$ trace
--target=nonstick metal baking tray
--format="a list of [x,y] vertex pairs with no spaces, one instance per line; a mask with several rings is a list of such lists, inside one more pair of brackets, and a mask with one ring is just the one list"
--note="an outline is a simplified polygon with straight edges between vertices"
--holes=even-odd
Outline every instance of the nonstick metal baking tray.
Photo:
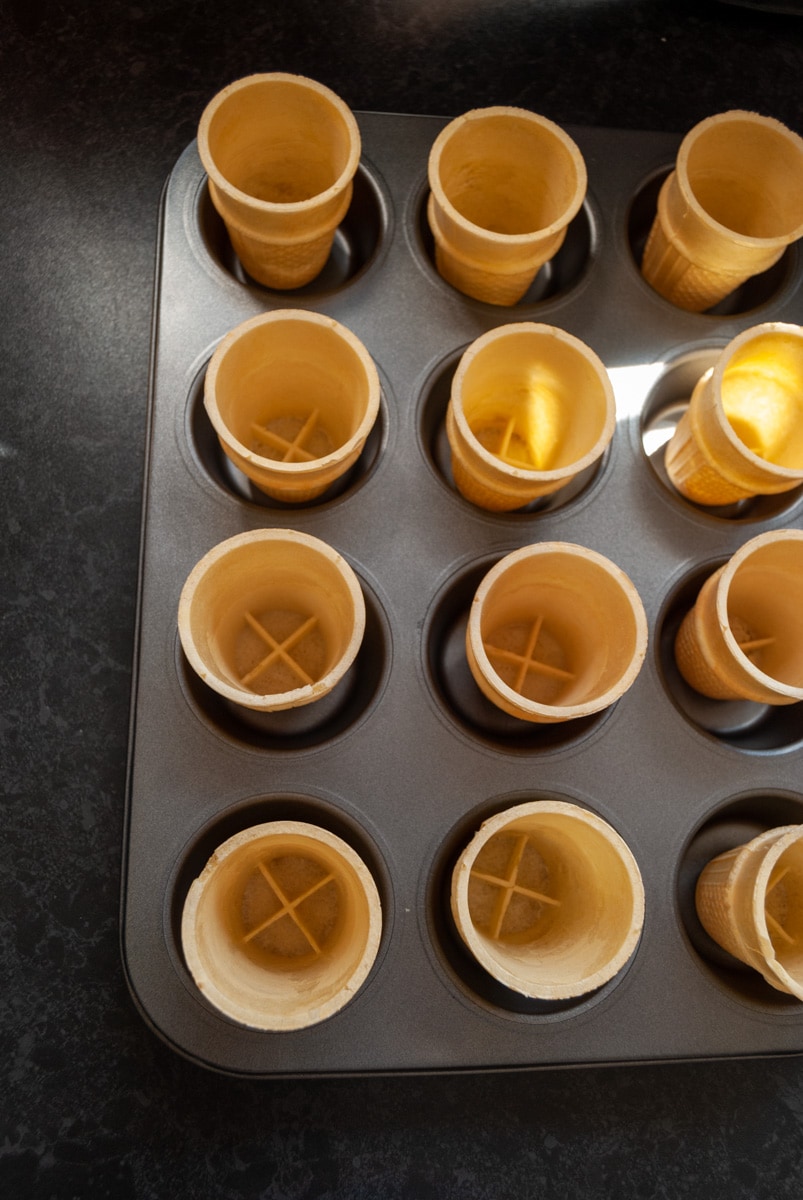
[[[715,947],[695,919],[695,877],[707,859],[773,825],[803,822],[803,716],[800,705],[773,709],[704,700],[685,687],[672,664],[672,636],[704,577],[764,529],[801,526],[801,491],[708,512],[679,498],[665,479],[662,448],[700,374],[740,330],[767,320],[803,321],[801,251],[793,246],[775,267],[705,315],[678,311],[649,288],[638,273],[638,255],[681,136],[569,127],[588,164],[589,192],[560,252],[517,306],[503,309],[465,298],[436,275],[425,217],[427,153],[445,118],[357,113],[364,146],[351,207],[322,276],[299,292],[270,292],[244,276],[213,207],[194,143],[180,156],[163,193],[156,274],[148,436],[121,907],[122,954],[132,994],[150,1026],[177,1051],[219,1072],[256,1076],[503,1069],[800,1053],[803,1049],[803,1007]],[[300,1031],[265,1033],[239,1026],[208,1005],[182,959],[179,926],[186,891],[216,847],[241,828],[272,819],[301,819],[322,825],[350,841],[375,875],[383,906],[383,938],[373,970],[355,998],[334,1017]],[[454,860],[486,816],[512,804],[539,798],[559,798],[587,807],[613,825],[632,849],[644,878],[647,916],[638,950],[622,973],[591,995],[561,1003],[528,1000],[496,984],[468,957],[450,919],[449,880]],[[178,595],[191,568],[216,542],[258,527],[293,528],[318,536],[341,552],[358,573],[368,604],[365,639],[342,702],[309,728],[309,714],[244,719],[205,686],[186,664],[177,635]],[[462,634],[471,597],[485,571],[511,549],[539,541],[569,541],[600,551],[629,573],[642,598],[649,622],[650,650],[634,686],[608,711],[583,720],[539,727],[508,718],[483,699],[466,666]],[[272,308],[303,308],[330,314],[362,339],[377,364],[382,384],[381,418],[358,463],[333,492],[303,507],[284,506],[257,493],[222,455],[202,405],[204,370],[219,340],[240,321]],[[617,399],[617,432],[600,466],[539,506],[500,516],[474,508],[453,489],[443,424],[451,377],[466,345],[495,325],[524,319],[559,326],[587,342],[609,369]]]

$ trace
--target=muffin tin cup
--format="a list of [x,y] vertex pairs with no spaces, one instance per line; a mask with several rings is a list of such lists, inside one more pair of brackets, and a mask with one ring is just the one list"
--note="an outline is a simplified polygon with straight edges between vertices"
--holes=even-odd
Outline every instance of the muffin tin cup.
[[[671,650],[674,635],[705,580],[756,534],[801,526],[801,491],[708,511],[679,495],[666,476],[664,428],[689,401],[690,386],[738,333],[764,321],[800,322],[803,276],[799,248],[791,247],[767,275],[745,283],[714,311],[697,315],[677,308],[649,288],[638,267],[660,184],[676,158],[679,136],[569,128],[588,167],[588,192],[559,249],[518,303],[506,309],[462,295],[439,275],[426,218],[428,156],[446,118],[356,114],[363,150],[350,203],[321,274],[290,293],[261,285],[241,266],[209,197],[208,182],[195,143],[178,160],[164,192],[160,226],[121,906],[123,960],[132,995],[151,1028],[178,1052],[215,1071],[259,1077],[511,1069],[801,1053],[803,1005],[727,954],[702,929],[694,907],[694,886],[706,862],[766,830],[803,820],[801,706],[767,707],[699,697],[680,678]],[[211,1005],[195,981],[179,933],[186,897],[217,847],[244,830],[273,821],[308,822],[342,838],[366,865],[381,898],[382,926],[376,958],[348,1004],[303,1029],[250,1028]],[[546,801],[579,806],[610,826],[630,850],[644,885],[644,924],[635,950],[611,978],[581,996],[552,999],[525,996],[489,976],[461,940],[450,906],[450,880],[458,857],[487,819],[507,808]],[[319,539],[350,565],[365,601],[364,636],[350,666],[309,725],[315,703],[273,714],[237,708],[204,682],[187,659],[178,635],[179,595],[195,564],[225,540],[266,529]],[[317,499],[295,504],[271,500],[227,468],[202,402],[203,379],[216,348],[239,323],[285,308],[325,314],[353,333],[371,355],[381,381],[380,414],[353,473]],[[523,721],[488,701],[471,673],[464,645],[472,600],[484,576],[508,555],[541,543],[570,543],[607,558],[630,579],[643,607],[648,634],[647,654],[628,689],[602,711],[551,724]],[[451,379],[464,352],[481,334],[521,320],[557,327],[586,343],[606,367],[616,400],[616,430],[602,458],[564,489],[506,513],[479,509],[456,489],[445,425]]]

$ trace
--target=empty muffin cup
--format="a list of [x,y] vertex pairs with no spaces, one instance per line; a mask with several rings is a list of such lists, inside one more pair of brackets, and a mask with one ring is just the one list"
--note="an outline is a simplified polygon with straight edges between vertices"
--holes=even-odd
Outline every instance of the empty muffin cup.
[[675,638],[675,659],[681,675],[692,688],[711,699],[746,700],[769,705],[789,705],[803,700],[803,531],[793,529],[767,532],[750,540],[704,582],[693,608],[686,615]]
[[204,405],[225,454],[263,493],[286,503],[301,503],[316,499],[353,466],[361,454],[378,415],[381,389],[375,364],[362,342],[347,328],[329,316],[301,310],[278,309],[247,320],[231,330],[214,352],[205,376]]
[[463,354],[453,379],[446,423],[455,486],[466,499],[489,511],[512,511],[562,488],[601,458],[615,430],[615,399],[608,373],[597,355],[580,340],[556,327],[523,321],[495,329],[478,337]]
[[645,612],[638,593],[627,575],[606,557],[580,546],[555,542],[530,545],[506,555],[484,577],[473,598],[466,634],[466,652],[472,675],[485,696],[506,713],[526,721],[551,723],[588,715],[606,708],[625,693],[637,677],[646,653],[648,633]]
[[353,663],[361,644],[365,626],[365,602],[357,576],[339,553],[318,538],[293,530],[261,529],[233,536],[212,548],[193,568],[182,589],[178,611],[178,626],[181,643],[189,664],[207,685],[234,704],[263,712],[284,710],[314,702],[331,692]]
[[463,294],[494,304],[510,307],[523,297],[541,267],[560,250],[569,224],[583,204],[588,178],[581,153],[571,138],[554,123],[525,109],[500,106],[469,111],[449,123],[436,138],[429,155],[428,174],[431,191],[426,212],[435,243],[436,267],[443,278]]
[[296,1030],[319,1023],[341,1010],[361,988],[376,958],[382,930],[381,904],[375,882],[365,864],[346,842],[323,828],[303,822],[281,821],[257,825],[233,836],[217,849],[189,890],[182,913],[181,940],[187,966],[198,988],[213,1006],[236,1022],[260,1030]]
[[768,830],[748,843],[719,855],[708,863],[698,878],[695,897],[698,916],[707,933],[724,949],[742,962],[758,971],[772,987],[803,1000],[803,825],[791,825]]
[[665,466],[671,482],[684,497],[703,505],[725,505],[758,495],[782,493],[803,484],[803,327],[773,321],[743,331],[725,347],[713,368],[704,374],[695,386],[689,405],[665,451]]
[[694,127],[682,141],[674,169],[660,189],[657,212],[644,252],[641,270],[649,285],[681,309],[699,312],[712,307],[749,278],[772,267],[789,245],[803,235],[803,139],[777,120],[736,109],[707,118]]
[[246,271],[258,282],[275,289],[297,288],[310,282],[321,272],[329,256],[336,229],[348,210],[352,195],[352,180],[359,164],[361,143],[357,122],[347,105],[330,89],[310,79],[287,73],[254,74],[230,84],[212,99],[202,114],[198,131],[198,152],[208,175],[210,196],[226,227],[234,249]]
[[611,826],[591,812],[568,802],[545,800],[526,803],[508,809],[485,821],[459,858],[452,875],[451,910],[459,934],[476,960],[498,981],[515,992],[537,999],[554,1000],[583,996],[611,980],[631,958],[638,943],[644,922],[644,891],[639,869],[631,850]]

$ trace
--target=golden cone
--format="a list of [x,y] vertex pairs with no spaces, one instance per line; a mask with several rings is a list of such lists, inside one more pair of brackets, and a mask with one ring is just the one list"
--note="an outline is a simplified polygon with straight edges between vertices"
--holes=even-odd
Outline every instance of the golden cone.
[[644,891],[637,863],[623,839],[602,819],[574,804],[546,800],[526,803],[507,809],[486,821],[459,857],[452,876],[451,909],[459,934],[478,962],[501,984],[528,997],[552,1000],[582,996],[607,982],[632,958],[641,934],[644,916]]
[[378,415],[381,388],[375,364],[359,339],[331,317],[302,310],[280,309],[252,318],[233,329],[218,346],[206,371],[204,405],[226,455],[261,491],[283,502],[299,503],[318,498],[357,461]]
[[208,1001],[232,1020],[256,1029],[280,1031],[305,1028],[330,1017],[351,1000],[366,979],[378,951],[382,925],[381,904],[373,877],[355,851],[335,834],[306,822],[280,821],[250,827],[219,846],[189,890],[183,910],[181,933],[184,956],[193,979]]
[[769,830],[746,844],[721,854],[707,864],[699,877],[696,889],[696,905],[699,918],[706,931],[720,946],[742,962],[758,971],[771,986],[803,1000],[803,825],[792,825]]
[[466,634],[466,654],[472,674],[483,694],[498,708],[522,720],[538,723],[552,723],[589,715],[608,707],[623,695],[638,676],[647,648],[647,624],[643,606],[631,581],[616,565],[594,551],[566,543],[538,543],[507,554],[485,575],[473,599]]
[[803,327],[773,321],[744,330],[724,348],[714,367],[704,374],[694,388],[689,406],[667,447],[665,461],[668,477],[680,493],[690,500],[703,505],[725,505],[758,495],[783,493],[803,484]]
[[577,146],[560,127],[524,109],[499,106],[468,111],[448,124],[437,137],[429,155],[428,174],[431,191],[427,213],[436,248],[436,265],[440,274],[462,293],[492,304],[510,306],[523,297],[541,266],[555,255],[564,241],[567,227],[582,206],[587,184],[586,168]]
[[260,283],[275,289],[299,288],[316,277],[326,263],[336,231],[351,203],[353,177],[359,165],[361,142],[355,118],[343,101],[330,89],[302,76],[284,73],[254,74],[232,83],[213,98],[202,115],[198,131],[198,151],[208,175],[211,200],[227,227],[234,249],[247,272]]
[[657,212],[644,252],[641,269],[649,285],[674,304],[689,311],[704,311],[720,301],[747,279],[770,268],[803,232],[803,139],[776,120],[736,109],[707,118],[692,129],[682,141],[674,169],[660,189]]
[[686,614],[676,638],[674,653],[679,672],[691,687],[712,699],[744,700],[773,705],[789,705],[803,700],[803,530],[783,530],[761,534],[747,543],[704,582],[693,608]]
[[490,511],[512,511],[560,489],[601,458],[615,430],[615,397],[606,369],[594,352],[578,339],[556,327],[524,321],[494,329],[476,339],[463,354],[453,379],[446,423],[455,486],[467,500]]
[[284,529],[261,529],[237,535],[215,546],[193,568],[182,589],[177,613],[181,644],[191,667],[207,685],[233,703],[262,712],[277,712],[311,703],[330,693],[354,661],[361,644],[365,625],[365,601],[355,572],[333,548],[311,535]]

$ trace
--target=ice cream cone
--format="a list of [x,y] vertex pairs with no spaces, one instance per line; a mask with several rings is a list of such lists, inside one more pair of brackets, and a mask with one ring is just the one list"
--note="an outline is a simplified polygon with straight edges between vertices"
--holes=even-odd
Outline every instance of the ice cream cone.
[[580,340],[555,327],[525,322],[498,327],[477,338],[463,354],[453,379],[446,423],[454,482],[461,494],[477,506],[493,511],[512,511],[565,486],[603,455],[615,429],[615,400],[608,374],[598,357]]
[[585,164],[575,143],[554,123],[523,109],[503,106],[472,110],[455,119],[441,131],[430,150],[428,175],[431,192],[426,213],[435,242],[437,268],[442,277],[463,294],[497,305],[513,305],[525,294],[541,266],[557,253],[565,237],[567,226],[583,204],[587,181]]
[[359,650],[365,626],[365,604],[360,584],[352,569],[335,550],[317,538],[293,530],[261,529],[236,535],[217,545],[196,564],[182,589],[178,612],[178,631],[188,663],[208,686],[231,702],[260,712],[281,711],[313,702],[330,693],[351,666]]
[[699,918],[706,931],[720,946],[741,961],[758,971],[771,986],[803,1000],[803,824],[771,829],[744,845],[724,853],[709,862],[700,875],[696,889],[696,905]]
[[689,406],[666,449],[665,466],[672,484],[688,499],[703,505],[725,505],[758,495],[781,493],[803,484],[803,327],[773,322],[752,327],[736,337],[723,350],[714,367],[703,375],[694,389]]
[[780,258],[787,246],[803,235],[803,140],[777,120],[737,110],[715,115],[694,126],[681,143],[674,170],[661,187],[657,214],[647,241],[641,269],[650,286],[678,307],[697,312],[710,308],[751,277],[768,269]]
[[528,802],[508,809],[485,821],[458,860],[452,876],[451,909],[459,934],[477,961],[497,980],[515,992],[537,999],[556,1000],[584,995],[609,981],[631,959],[640,938],[644,917],[644,890],[638,866],[626,843],[605,821],[578,806],[563,801]]
[[647,623],[643,607],[632,581],[616,566],[597,552],[566,543],[539,543],[511,552],[486,574],[474,596],[466,633],[466,650],[470,670],[483,694],[501,710],[529,722],[552,723],[588,715],[610,706],[632,685],[641,667],[647,648]]
[[209,179],[210,196],[227,229],[234,249],[248,274],[269,288],[284,289],[300,287],[315,278],[327,262],[335,232],[350,206],[353,177],[359,165],[361,142],[356,120],[347,105],[328,88],[312,80],[291,73],[254,74],[228,85],[211,100],[202,115],[198,131],[198,150]]
[[381,904],[374,880],[362,860],[348,844],[323,828],[302,822],[282,821],[255,826],[235,835],[218,848],[188,892],[183,911],[181,937],[186,963],[199,989],[210,1003],[233,1020],[259,1030],[294,1030],[317,1024],[342,1009],[363,985],[377,954],[382,928]]
[[319,497],[357,461],[379,412],[380,386],[377,370],[364,345],[350,331],[330,317],[302,310],[275,310],[241,323],[222,340],[211,360],[205,378],[205,407],[225,453],[233,463],[265,493],[280,501],[300,503]]
[[749,541],[704,582],[693,608],[686,615],[675,639],[675,657],[679,672],[690,686],[711,699],[741,699],[769,705],[789,705],[803,700],[803,530],[770,531]]

